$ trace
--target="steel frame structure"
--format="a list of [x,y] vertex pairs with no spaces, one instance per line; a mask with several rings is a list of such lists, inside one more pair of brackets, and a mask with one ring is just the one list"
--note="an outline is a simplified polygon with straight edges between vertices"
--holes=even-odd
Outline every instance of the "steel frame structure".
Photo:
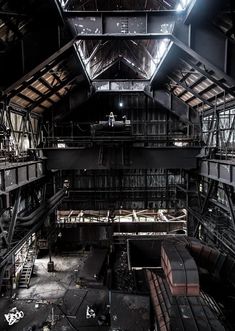
[[78,39],[93,39],[100,38],[98,39],[121,38],[137,38],[139,39],[143,38],[148,39],[150,38],[159,39],[169,38],[173,29],[175,17],[180,15],[175,11],[111,11],[113,12],[105,11],[101,12],[77,11],[64,11],[64,13],[69,22],[74,29]]
[[[118,167],[125,169],[161,168],[188,169],[186,182],[177,185],[176,196],[168,192],[161,194],[166,187],[159,191],[156,187],[148,188],[145,176],[144,187],[136,187],[135,195],[131,188],[111,190],[94,187],[90,190],[81,190],[77,197],[78,199],[90,197],[100,204],[105,203],[104,194],[114,193],[113,197],[119,197],[123,192],[133,200],[142,201],[147,205],[148,199],[156,200],[177,201],[181,199],[188,211],[188,233],[220,247],[234,254],[235,204],[234,189],[235,185],[234,150],[234,116],[233,109],[235,93],[235,67],[233,61],[235,46],[231,34],[226,35],[207,22],[201,25],[197,24],[192,18],[193,6],[189,9],[186,19],[187,25],[174,19],[180,14],[170,11],[143,11],[93,12],[84,11],[63,13],[70,23],[76,24],[75,36],[44,61],[5,89],[0,100],[4,101],[2,116],[20,141],[25,132],[32,136],[32,148],[40,141],[40,135],[33,128],[31,112],[41,105],[42,111],[49,108],[43,103],[49,100],[49,107],[56,103],[50,99],[54,96],[60,97],[60,88],[69,90],[76,80],[72,74],[60,81],[56,72],[50,72],[57,82],[53,87],[42,77],[56,66],[60,66],[70,51],[77,54],[80,74],[79,80],[86,85],[77,92],[81,95],[91,87],[91,82],[86,72],[84,65],[75,45],[80,40],[134,39],[149,40],[168,38],[171,42],[168,51],[159,63],[151,80],[141,86],[141,92],[151,97],[157,105],[177,116],[183,123],[198,124],[200,117],[205,147],[199,155],[199,150],[193,149],[187,152],[181,148],[133,148],[128,158],[123,148],[118,151],[119,163],[105,162],[106,150],[102,148],[88,149],[49,149],[45,151],[49,158],[48,167],[53,169],[57,168],[78,169],[100,169]],[[1,194],[6,196],[10,193],[15,204],[13,210],[9,231],[6,236],[2,222],[0,224],[0,235],[4,245],[9,246],[13,238],[20,204],[26,186],[40,181],[44,176],[42,161],[0,167]],[[16,95],[30,104],[22,119],[21,129],[17,131],[12,122],[8,104]],[[134,80],[125,90],[123,81],[108,81],[105,92],[126,93],[139,93],[140,89]],[[25,232],[23,237],[19,239],[16,248],[41,226],[41,222]],[[177,55],[180,65],[178,72],[168,64],[172,59],[172,54]],[[37,80],[50,90],[45,95],[33,85]],[[22,92],[27,88],[38,96],[34,100]],[[22,37],[16,26],[6,24],[18,37]],[[23,72],[25,63],[24,43],[22,41],[21,50]],[[2,265],[11,259],[13,252],[10,248]],[[5,20],[17,13],[1,13]],[[211,83],[203,89],[197,91],[203,82]],[[117,150],[107,153],[110,161]],[[143,164],[142,157],[152,161],[147,165]],[[189,79],[193,74],[198,77],[189,83]],[[221,219],[221,225],[216,217],[216,212]],[[98,80],[93,86],[100,88]],[[68,197],[64,203],[70,204]],[[98,54],[96,48],[92,55]],[[73,160],[68,165],[67,159]],[[87,97],[95,91],[91,90]],[[216,93],[210,92],[217,88]],[[64,114],[56,115],[62,118]],[[177,192],[181,197],[177,198]]]

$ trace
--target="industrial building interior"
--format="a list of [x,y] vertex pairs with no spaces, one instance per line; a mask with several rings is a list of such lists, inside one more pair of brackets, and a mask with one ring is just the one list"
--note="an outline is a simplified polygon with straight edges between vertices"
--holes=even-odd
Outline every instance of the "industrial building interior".
[[235,330],[235,44],[235,0],[229,0],[15,0],[0,0],[0,284],[0,330],[25,331],[41,330],[118,331],[206,331]]

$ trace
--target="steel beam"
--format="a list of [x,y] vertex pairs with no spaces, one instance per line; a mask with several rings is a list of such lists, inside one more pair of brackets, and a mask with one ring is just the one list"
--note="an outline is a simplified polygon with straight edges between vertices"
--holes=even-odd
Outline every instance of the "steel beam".
[[209,70],[208,68],[204,66],[203,68],[201,67],[202,63],[200,62],[199,62],[196,64],[192,62],[192,60],[188,59],[190,58],[184,59],[181,58],[180,60],[183,64],[188,65],[194,69],[196,71],[200,73],[206,78],[210,80],[216,85],[222,88],[225,92],[235,96],[235,92],[225,84],[224,84],[223,80],[219,79],[216,79],[213,75],[213,71]]
[[[203,202],[203,206],[201,203],[201,193],[198,189],[197,191],[199,198],[198,203],[199,201],[199,207],[201,208],[200,213],[203,216],[206,211],[212,195],[214,193],[218,186],[218,182],[211,180],[208,190]],[[193,236],[196,237],[197,235],[198,230],[200,223],[201,222],[197,222],[197,223],[195,227]],[[199,190],[199,187],[198,188]]]
[[156,168],[179,169],[191,169],[196,168],[196,156],[199,154],[200,148],[196,147],[177,147],[155,148],[130,148],[129,152],[129,164],[124,164],[122,156],[122,151],[123,150],[111,147],[105,151],[105,162],[99,162],[99,156],[100,152],[99,148],[51,148],[43,149],[44,154],[47,158],[47,169],[108,169],[112,168],[117,169],[149,169]]
[[9,227],[8,236],[7,241],[8,239],[8,244],[10,245],[12,241],[14,234],[16,222],[19,210],[21,199],[21,187],[17,190],[16,195],[14,205],[13,211],[11,219],[11,222]]
[[[77,136],[73,137],[69,136],[61,136],[47,137],[45,141],[45,148],[56,148],[61,142],[65,147],[61,146],[57,148],[61,148],[71,147],[83,149],[95,144],[100,144],[121,143],[125,143],[132,144],[137,146],[141,143],[141,146],[147,142],[150,146],[151,143],[156,144],[162,143],[164,147],[169,147],[180,146],[174,143],[187,143],[187,146],[195,146],[199,145],[199,137],[196,130],[198,126],[188,123],[181,126],[181,129],[191,131],[187,135],[183,133],[181,134],[175,134],[172,126],[168,125],[164,126],[169,130],[167,134],[164,133],[155,135],[137,134],[130,135],[130,131],[131,127],[129,124],[125,127],[123,122],[119,120],[119,123],[115,123],[115,127],[124,128],[128,129],[127,130],[125,135],[119,135],[115,136],[111,134],[106,136],[102,135],[86,136]],[[135,126],[138,125],[143,129],[147,128],[155,123],[149,121],[143,124],[141,121],[134,121],[130,123]],[[104,128],[108,121],[102,121],[103,123],[94,125],[94,131],[97,127]],[[126,149],[124,147],[121,152],[126,153]],[[179,124],[184,121],[179,121],[178,124]]]
[[[29,80],[33,78],[39,71],[42,76],[42,74],[41,70],[48,66],[49,66],[47,69],[48,71],[51,66],[52,68],[52,63],[55,65],[54,61],[56,60],[72,47],[75,41],[75,38],[70,41],[48,58],[33,69],[13,84],[3,91],[1,98],[8,96],[12,92],[16,89],[22,84],[24,84],[24,82]],[[17,90],[15,94],[19,93],[17,92]]]
[[179,11],[175,10],[99,10],[98,12],[93,10],[85,10],[87,11],[81,10],[64,10],[64,13],[65,17],[86,17],[101,16],[101,14],[106,15],[111,15],[114,17],[122,17],[126,15],[129,17],[135,17],[139,15],[144,16],[142,15],[148,14],[152,15],[153,13],[154,17],[158,17],[167,18],[173,16],[179,17],[180,15]]
[[24,18],[29,18],[27,15],[20,13],[6,11],[2,11],[1,9],[0,13],[0,17],[9,17]]
[[70,223],[57,223],[55,227],[68,230],[65,232],[75,232],[71,235],[74,236],[75,234],[79,235],[79,232],[83,230],[83,229],[88,230],[94,234],[97,230],[102,228],[109,232],[110,229],[114,233],[122,233],[153,232],[164,232],[169,233],[169,232],[182,229],[186,223],[185,221],[172,221],[166,222],[162,221],[150,222],[145,222],[135,221],[133,222],[120,222],[108,223],[100,222],[90,223],[86,222],[86,223],[82,222]]
[[[204,76],[199,77],[195,82],[194,82],[188,86],[191,89],[195,88],[197,86],[206,79]],[[186,89],[185,91],[182,91],[179,95],[178,93],[177,97],[180,98],[185,94],[187,93]],[[196,71],[192,70],[194,71],[189,71],[189,73],[184,77],[186,78],[191,74],[198,74],[194,72]],[[193,95],[192,99],[196,98]],[[189,102],[189,100],[186,101]]]
[[[227,37],[213,27],[205,24],[201,28],[195,24],[191,26],[184,25],[177,20],[174,30],[172,38],[170,38],[174,44],[174,50],[176,54],[186,62],[190,61],[188,64],[193,67],[213,82],[222,88],[228,93],[235,93],[235,67],[232,61],[233,55],[235,52],[235,46],[229,41]],[[162,62],[157,70],[157,74],[162,65]],[[154,82],[156,74],[154,75],[153,80]],[[225,46],[229,43],[229,47]],[[171,56],[167,56],[168,59]]]
[[195,110],[188,106],[181,100],[172,94],[167,90],[159,89],[157,89],[153,91],[153,96],[154,101],[176,116],[183,122],[193,126],[193,125],[197,126],[198,129],[199,127],[199,114]]
[[[56,65],[59,65],[62,61],[56,62],[58,61],[52,61],[42,69],[35,73],[34,74],[34,75],[30,77],[25,81],[21,83],[21,80],[19,80],[9,87],[6,91],[4,95],[5,97],[8,96],[9,98],[13,98],[16,95],[20,93],[25,89],[27,88],[31,89],[32,86],[29,84],[32,84],[38,80],[40,80],[43,75],[45,74],[52,68]],[[23,76],[25,77],[29,76],[27,75]],[[37,93],[38,95],[38,92],[34,92]],[[1,97],[0,99],[1,101]]]
[[233,229],[235,230],[235,214],[234,209],[233,196],[233,192],[230,190],[232,189],[231,186],[226,185],[228,184],[223,184],[223,188],[227,199],[229,210],[230,215],[232,222]]
[[216,238],[221,245],[226,249],[234,256],[234,247],[224,240],[223,234],[219,233],[215,228],[214,224],[211,222],[210,224],[207,219],[206,219],[199,213],[191,208],[187,208],[188,213],[200,223],[212,236]]
[[18,93],[18,96],[22,99],[31,104],[35,101],[34,100],[21,93]]
[[233,161],[227,160],[222,160],[211,159],[207,160],[202,160],[201,162],[200,171],[200,175],[206,177],[206,178],[210,178],[216,181],[235,187],[235,164]]
[[[44,85],[45,86],[46,86],[49,91],[49,93],[52,91],[53,87],[52,85],[48,83],[46,79],[44,77],[40,77],[39,79],[38,77],[38,81]],[[59,98],[61,97],[59,93],[56,91],[55,90],[55,95]],[[53,103],[52,100],[51,103]]]
[[196,24],[195,22],[191,25],[184,25],[183,26],[181,22],[177,22],[175,27],[174,34],[175,37],[186,45],[191,49],[191,55],[194,51],[198,57],[202,57],[206,61],[214,68],[213,71],[220,73],[222,73],[226,80],[234,85],[235,73],[235,67],[232,60],[235,50],[235,45],[233,41],[230,41],[228,37],[212,24],[211,25],[210,21],[203,24]]
[[196,98],[200,100],[201,100],[202,103],[207,105],[212,108],[215,106],[204,98],[192,88],[188,86],[187,85],[185,82],[182,82],[173,76],[174,77],[169,76],[170,80],[174,81],[176,84],[182,87],[188,92],[192,94],[193,94],[194,97],[192,98]]
[[28,109],[30,111],[31,111],[35,108],[39,106],[41,107],[43,102],[47,100],[51,97],[56,93],[66,86],[71,84],[78,78],[76,77],[70,78],[70,77],[66,79],[52,87],[51,86],[51,90],[47,93],[45,94],[40,98],[36,100],[38,101],[32,102]]
[[135,38],[142,39],[151,39],[149,38],[160,39],[169,38],[174,27],[174,24],[179,15],[176,11],[103,11],[96,12],[92,11],[65,11],[64,13],[67,18],[70,25],[76,36],[80,39],[95,39],[126,38],[131,39]]
[[[203,52],[195,47],[195,49],[192,48],[180,40],[175,36],[174,35],[173,40],[175,45],[180,48],[183,52],[193,58],[197,62],[199,62],[203,64],[207,69],[207,70],[211,70],[219,79],[224,79],[226,82],[230,87],[231,91],[235,92],[234,91],[235,83],[235,75],[230,76],[225,72],[223,70],[220,66],[217,67],[214,63],[216,63],[216,61],[213,63],[213,60],[211,63],[211,59],[206,58],[204,52]],[[216,49],[212,48],[214,49],[214,54],[216,54]],[[217,47],[217,44],[215,43],[214,47]]]
[[110,92],[116,92],[120,93],[131,92],[144,92],[147,87],[149,86],[149,82],[145,80],[107,80],[103,79],[105,80],[97,80],[93,81],[93,86],[96,92],[100,93],[105,92],[105,93]]
[[207,208],[209,201],[210,198],[212,193],[218,185],[218,183],[216,183],[213,179],[210,183],[207,193],[207,194],[204,200],[201,210],[201,214],[203,215]]
[[[150,80],[150,85],[152,86],[157,78],[158,78],[160,71],[164,65],[166,61],[171,55],[174,51],[174,45],[172,41],[171,41],[168,46],[160,61],[157,65],[155,70]],[[172,40],[172,35],[171,38]]]
[[29,162],[24,162],[14,163],[6,165],[5,164],[0,166],[0,193],[5,194],[11,191],[20,187],[38,180],[45,176],[45,167],[43,161],[33,161]]
[[[79,194],[82,196],[86,194],[91,195],[95,193],[100,194],[106,193],[115,194],[113,193],[118,194],[118,193],[123,194],[144,194],[145,192],[154,194],[157,193],[164,193],[167,188],[170,193],[175,193],[175,187],[173,186],[169,187],[162,187],[160,188],[156,186],[157,187],[151,187],[147,188],[143,187],[135,187],[135,188],[133,192],[133,187],[110,188],[101,188],[97,187],[92,189],[83,189],[71,190],[70,193],[71,197],[72,195],[71,201],[75,200],[76,198],[79,200],[81,196],[77,197]],[[69,198],[65,200],[67,201],[71,200]]]

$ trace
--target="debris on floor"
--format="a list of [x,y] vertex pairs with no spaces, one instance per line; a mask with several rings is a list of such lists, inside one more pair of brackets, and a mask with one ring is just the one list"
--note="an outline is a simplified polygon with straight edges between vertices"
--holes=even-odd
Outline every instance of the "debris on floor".
[[18,307],[16,307],[12,308],[9,312],[10,313],[4,314],[5,318],[8,323],[8,325],[12,325],[19,322],[19,320],[23,318],[24,316],[24,315],[23,311],[20,311],[16,308]]

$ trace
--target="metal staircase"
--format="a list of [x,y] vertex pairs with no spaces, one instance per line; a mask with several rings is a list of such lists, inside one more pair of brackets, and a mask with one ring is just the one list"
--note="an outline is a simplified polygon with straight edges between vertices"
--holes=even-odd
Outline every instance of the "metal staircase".
[[30,247],[27,254],[26,259],[24,263],[19,281],[18,287],[21,288],[29,288],[29,286],[33,270],[35,258],[36,258],[36,248],[34,247]]

